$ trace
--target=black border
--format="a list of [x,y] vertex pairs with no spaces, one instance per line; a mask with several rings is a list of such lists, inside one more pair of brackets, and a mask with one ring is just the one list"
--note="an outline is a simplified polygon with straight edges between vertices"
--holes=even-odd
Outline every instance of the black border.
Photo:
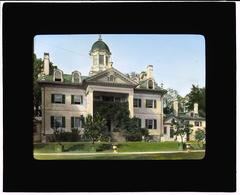
[[[3,8],[3,114],[4,136],[3,171],[4,175],[3,188],[4,192],[85,192],[164,191],[199,191],[232,192],[236,191],[236,60],[235,3],[210,3],[165,2],[161,3],[30,3],[4,3]],[[200,34],[204,36],[206,41],[206,70],[207,138],[207,148],[206,155],[203,160],[157,161],[38,161],[33,159],[32,154],[32,65],[33,39],[36,34],[70,34],[76,34],[134,33],[149,34]]]

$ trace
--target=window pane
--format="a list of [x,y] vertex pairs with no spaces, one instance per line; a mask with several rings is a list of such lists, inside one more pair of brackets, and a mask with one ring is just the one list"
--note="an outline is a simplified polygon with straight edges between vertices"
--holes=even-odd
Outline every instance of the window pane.
[[148,87],[149,89],[153,89],[153,82],[154,81],[150,80],[148,82]]
[[153,108],[153,100],[146,100],[146,107],[149,108]]
[[62,117],[60,116],[55,116],[54,119],[54,127],[57,128],[62,127]]
[[57,103],[62,103],[62,95],[58,94],[55,94],[54,97],[54,102]]
[[170,138],[173,138],[174,136],[174,131],[172,127],[170,129]]
[[104,55],[99,55],[99,64],[104,64]]
[[167,134],[167,127],[164,127],[164,134]]
[[81,127],[81,122],[80,117],[75,117],[75,122],[74,127],[79,128]]
[[79,83],[79,74],[78,73],[74,73],[74,83]]
[[137,99],[134,99],[134,107],[138,107],[137,101],[138,103]]
[[148,120],[148,129],[153,129],[153,120]]

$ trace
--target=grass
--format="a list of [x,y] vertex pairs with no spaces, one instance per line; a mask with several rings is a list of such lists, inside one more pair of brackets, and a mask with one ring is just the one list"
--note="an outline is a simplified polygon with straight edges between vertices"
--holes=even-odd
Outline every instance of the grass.
[[[120,152],[139,152],[158,151],[167,151],[178,150],[178,143],[176,142],[122,142],[124,143],[119,143],[117,144],[119,153]],[[93,144],[89,142],[61,142],[64,146],[64,148],[63,152],[112,152],[112,143],[108,143],[108,142],[104,143],[102,142]],[[57,152],[59,147],[58,143],[49,143],[47,144],[34,144],[34,153],[46,153]]]
[[97,155],[87,155],[81,156],[69,155],[65,156],[60,154],[56,156],[57,155],[47,155],[41,156],[36,154],[34,155],[35,159],[40,160],[184,160],[199,159],[203,159],[205,155],[205,152],[195,152],[191,153],[171,153],[151,154],[133,154],[129,155],[123,154],[117,154]]

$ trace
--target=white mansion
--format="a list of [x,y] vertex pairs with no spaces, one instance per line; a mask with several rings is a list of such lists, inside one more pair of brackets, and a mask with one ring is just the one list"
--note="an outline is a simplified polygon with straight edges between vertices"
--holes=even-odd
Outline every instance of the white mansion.
[[[74,71],[70,74],[65,74],[61,69],[55,69],[52,75],[50,75],[50,61],[48,53],[44,53],[43,66],[43,72],[39,77],[38,81],[41,87],[42,95],[42,112],[41,135],[48,137],[53,133],[53,129],[57,126],[69,131],[73,128],[78,128],[83,131],[82,124],[82,118],[94,113],[94,101],[128,102],[130,117],[136,117],[140,119],[141,127],[146,127],[151,135],[156,139],[167,140],[174,140],[168,120],[170,116],[166,118],[166,123],[164,126],[163,105],[163,96],[167,91],[165,90],[156,83],[153,76],[153,66],[148,64],[146,71],[144,71],[136,77],[130,77],[115,69],[111,60],[111,52],[107,45],[99,38],[92,46],[90,51],[91,65],[89,76],[83,76],[80,71]],[[198,117],[195,109],[195,114],[193,118],[196,121],[204,121],[204,122],[200,124],[205,126],[205,124],[205,119]],[[109,131],[112,131],[113,125],[108,121]]]

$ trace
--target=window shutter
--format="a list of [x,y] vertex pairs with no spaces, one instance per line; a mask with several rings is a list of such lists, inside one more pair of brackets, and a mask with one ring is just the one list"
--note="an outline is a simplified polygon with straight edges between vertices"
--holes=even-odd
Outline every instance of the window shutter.
[[54,128],[54,116],[51,116],[51,128]]
[[62,95],[62,103],[65,104],[65,95]]
[[65,128],[65,117],[62,117],[62,127]]
[[154,100],[154,108],[156,108],[156,100]]
[[71,128],[74,128],[74,117],[71,117]]
[[54,103],[54,94],[51,94],[51,103]]
[[84,116],[81,115],[81,128],[84,128],[85,123],[85,119]]
[[83,104],[83,96],[80,96],[80,104]]
[[71,95],[71,104],[74,104],[74,95]]
[[141,99],[139,99],[139,105],[141,108]]
[[145,119],[145,128],[148,128],[148,119]]
[[157,129],[157,121],[158,120],[154,119],[154,129]]

